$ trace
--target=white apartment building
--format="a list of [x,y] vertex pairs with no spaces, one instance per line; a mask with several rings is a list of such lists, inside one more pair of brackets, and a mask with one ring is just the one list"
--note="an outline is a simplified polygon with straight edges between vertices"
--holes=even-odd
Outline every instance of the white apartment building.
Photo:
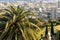
[[58,1],[58,8],[60,8],[60,1]]
[[[44,15],[42,16],[46,16],[44,18],[47,20],[49,18],[55,20],[58,18],[56,17],[57,11],[57,5],[54,3],[43,3],[42,5],[43,9],[43,13]],[[42,18],[43,18],[43,17],[42,17]]]
[[57,8],[57,20],[60,19],[60,8]]

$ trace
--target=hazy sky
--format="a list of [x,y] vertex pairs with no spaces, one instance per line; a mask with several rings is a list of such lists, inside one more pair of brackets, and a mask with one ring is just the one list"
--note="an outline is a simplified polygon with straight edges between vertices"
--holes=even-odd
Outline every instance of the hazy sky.
[[[9,2],[18,1],[30,1],[28,0],[0,0],[1,1],[6,1],[4,2],[8,1],[6,2],[11,1]],[[58,0],[45,0],[43,1],[52,2],[56,2]],[[40,1],[42,0],[36,0],[36,2]],[[31,0],[33,1],[35,0]]]

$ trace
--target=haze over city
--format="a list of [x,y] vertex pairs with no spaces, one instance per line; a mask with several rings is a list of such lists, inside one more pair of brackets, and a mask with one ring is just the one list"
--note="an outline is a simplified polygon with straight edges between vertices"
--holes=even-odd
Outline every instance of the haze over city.
[[[30,1],[34,2],[32,1],[38,2],[43,1],[41,0],[0,0],[1,1],[7,2],[11,2],[22,1],[26,1],[26,2]],[[45,2],[57,2],[59,0],[43,0]]]

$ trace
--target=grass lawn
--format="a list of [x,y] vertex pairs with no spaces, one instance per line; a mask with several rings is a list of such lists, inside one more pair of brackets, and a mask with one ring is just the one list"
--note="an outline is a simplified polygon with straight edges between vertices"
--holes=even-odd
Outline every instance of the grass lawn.
[[60,25],[54,27],[55,32],[58,32],[56,31],[60,30]]
[[[60,25],[56,26],[54,26],[54,31],[56,34],[59,29],[60,31]],[[40,32],[40,38],[42,33],[44,37],[45,35],[45,28],[44,28],[41,30],[40,30],[39,34]],[[50,31],[49,27],[48,30]]]

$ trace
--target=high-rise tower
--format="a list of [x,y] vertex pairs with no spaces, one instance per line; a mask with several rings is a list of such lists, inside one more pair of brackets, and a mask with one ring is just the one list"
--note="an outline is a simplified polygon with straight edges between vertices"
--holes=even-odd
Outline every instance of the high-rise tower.
[[60,1],[58,1],[58,8],[60,8]]

